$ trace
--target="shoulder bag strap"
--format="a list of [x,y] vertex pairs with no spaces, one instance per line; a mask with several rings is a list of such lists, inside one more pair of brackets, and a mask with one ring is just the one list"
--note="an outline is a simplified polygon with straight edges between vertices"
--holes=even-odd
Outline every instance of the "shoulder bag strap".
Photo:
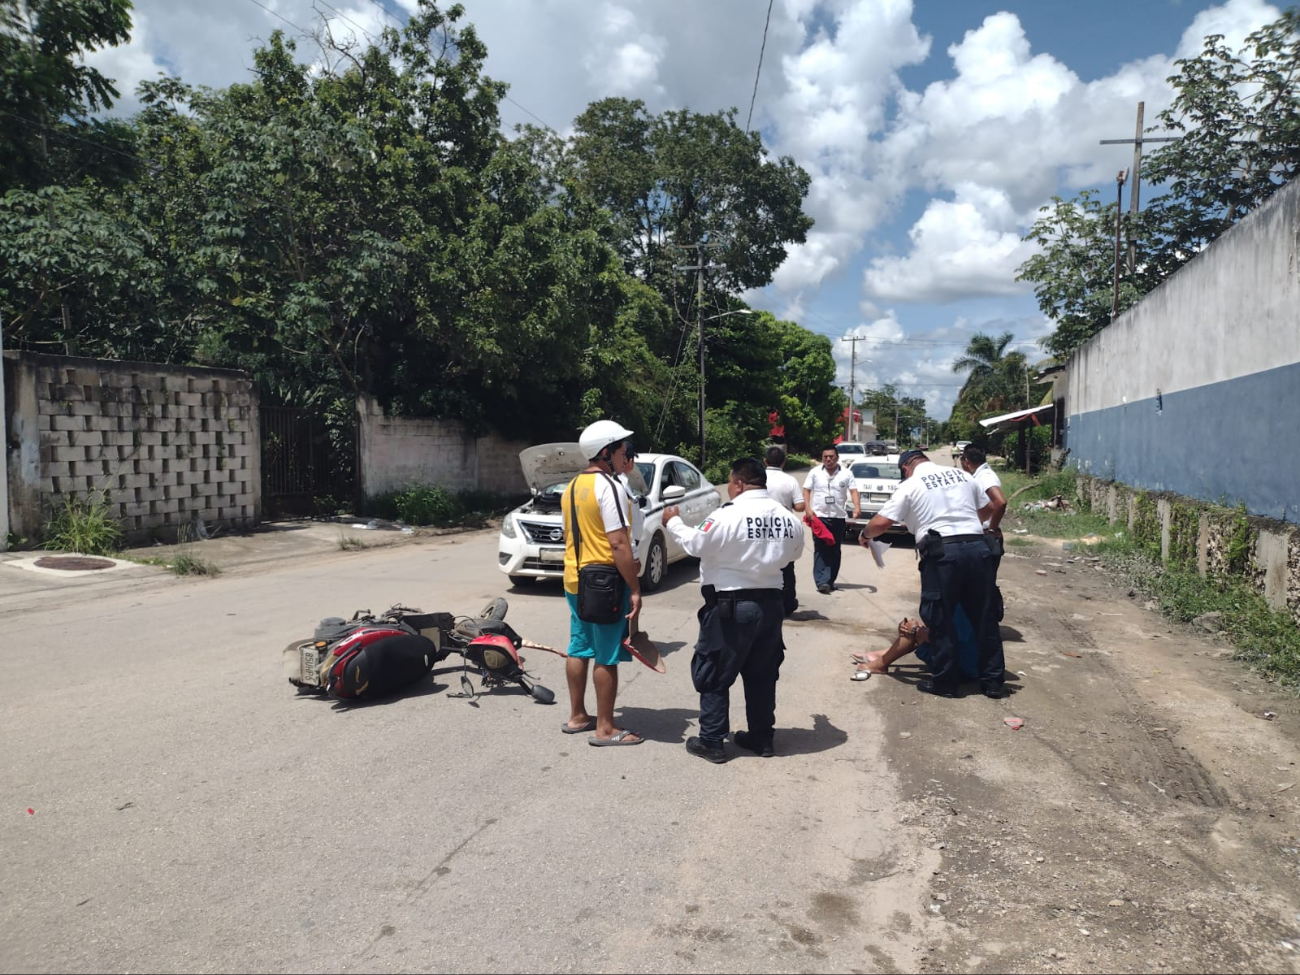
[[581,567],[581,533],[578,521],[578,514],[576,508],[576,501],[577,477],[575,477],[569,487],[571,520],[575,549],[575,563],[580,570]]
[[[616,499],[621,497],[630,502],[630,496],[627,491],[623,489],[621,483],[616,482],[607,474],[603,472],[599,472],[609,483],[614,490]],[[625,528],[629,527],[623,515],[623,505],[618,505],[618,511],[621,527]]]

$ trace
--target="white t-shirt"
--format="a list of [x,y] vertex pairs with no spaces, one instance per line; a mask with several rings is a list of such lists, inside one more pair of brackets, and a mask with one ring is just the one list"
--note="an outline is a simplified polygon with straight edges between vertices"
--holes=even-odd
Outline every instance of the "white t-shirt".
[[802,503],[802,496],[799,485],[796,479],[779,468],[766,467],[767,481],[767,492],[769,497],[779,502],[789,510],[794,511],[796,503]]
[[643,534],[645,521],[644,513],[641,507],[636,503],[636,496],[630,484],[628,474],[619,474],[618,479],[631,502],[631,541],[634,548],[634,556]]
[[[989,488],[995,487],[1001,489],[1001,480],[986,462],[977,468],[971,475],[981,489],[981,495],[980,508],[989,503],[990,499],[988,493]],[[984,527],[988,527],[989,521],[983,521]]]
[[943,536],[978,535],[984,531],[977,513],[983,502],[983,492],[973,478],[960,469],[942,466],[926,461],[918,465],[911,476],[902,482],[878,513],[882,516],[903,523],[918,541],[931,528]]
[[810,490],[812,513],[821,518],[830,518],[843,519],[848,516],[847,505],[850,489],[856,489],[856,481],[847,468],[840,466],[832,476],[823,465],[819,465],[811,470],[805,480],[803,487]]

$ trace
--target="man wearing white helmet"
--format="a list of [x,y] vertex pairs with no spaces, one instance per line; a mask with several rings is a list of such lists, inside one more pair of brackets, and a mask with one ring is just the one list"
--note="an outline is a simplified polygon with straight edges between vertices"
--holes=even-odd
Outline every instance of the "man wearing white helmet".
[[[618,682],[618,662],[632,659],[622,643],[629,623],[634,627],[641,608],[641,595],[629,528],[632,516],[630,498],[613,476],[624,467],[632,431],[611,420],[600,420],[588,426],[580,435],[579,444],[590,465],[567,486],[562,503],[566,547],[564,585],[572,623],[565,671],[571,699],[571,717],[562,728],[565,733],[596,732],[588,740],[592,746],[637,745],[644,740],[633,732],[614,726],[613,714]],[[622,580],[621,612],[616,620],[606,623],[587,622],[578,615],[579,571],[587,566],[614,566]],[[595,719],[586,711],[585,698],[589,661],[593,662],[597,706]]]

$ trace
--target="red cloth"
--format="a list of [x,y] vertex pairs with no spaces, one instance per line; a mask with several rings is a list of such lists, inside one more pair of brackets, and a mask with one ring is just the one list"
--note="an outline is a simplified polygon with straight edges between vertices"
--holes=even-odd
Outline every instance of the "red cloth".
[[833,542],[835,537],[820,519],[814,514],[809,512],[804,515],[804,523],[810,526],[815,537],[825,542]]

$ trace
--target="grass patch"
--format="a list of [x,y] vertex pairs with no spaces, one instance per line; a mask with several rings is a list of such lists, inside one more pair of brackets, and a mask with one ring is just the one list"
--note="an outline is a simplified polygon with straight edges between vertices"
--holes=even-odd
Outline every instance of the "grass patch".
[[1220,613],[1223,626],[1222,637],[1233,644],[1237,658],[1249,663],[1264,675],[1288,687],[1300,687],[1300,630],[1288,613],[1274,610],[1242,580],[1230,578],[1201,578],[1195,571],[1163,565],[1152,559],[1140,542],[1127,536],[1101,542],[1092,549],[1119,578],[1144,595],[1156,601],[1162,613],[1180,622],[1189,622],[1207,613]]
[[1030,539],[1018,536],[1010,535],[1004,535],[1004,540],[1005,544],[1017,548],[1032,547],[1035,543]]
[[339,540],[339,549],[342,551],[348,551],[363,550],[369,547],[365,542],[356,536],[346,535],[340,535]]
[[480,490],[469,490],[453,493],[438,485],[413,486],[401,491],[389,492],[367,499],[366,515],[419,526],[449,527],[482,525],[492,516],[503,514],[522,502],[521,496]]
[[199,575],[204,576],[216,576],[221,574],[221,568],[211,561],[188,552],[181,552],[167,566],[172,573],[179,576]]
[[110,506],[106,491],[88,494],[84,499],[71,495],[65,496],[52,513],[44,528],[44,545],[47,549],[91,555],[111,555],[120,550],[123,538],[119,523],[108,513]]
[[191,541],[191,529],[189,525],[180,525],[177,530],[177,544],[175,554],[166,562],[166,567],[174,574],[180,576],[209,576],[214,577],[221,574],[221,568],[211,561],[194,553]]
[[1001,523],[1005,535],[1010,536],[1013,529],[1023,528],[1033,535],[1048,538],[1078,539],[1094,534],[1104,538],[1112,535],[1117,527],[1111,525],[1104,514],[1089,512],[1044,510],[1034,511],[1011,511],[1010,506]]

